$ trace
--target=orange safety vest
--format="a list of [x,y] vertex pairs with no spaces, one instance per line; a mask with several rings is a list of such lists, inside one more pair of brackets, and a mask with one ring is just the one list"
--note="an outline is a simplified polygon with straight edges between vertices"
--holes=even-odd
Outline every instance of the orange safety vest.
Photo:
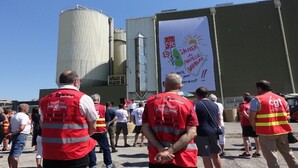
[[10,126],[9,120],[7,115],[5,115],[5,120],[3,124],[4,128],[4,133],[9,133],[9,124]]
[[95,108],[99,116],[99,117],[96,121],[96,128],[95,133],[103,133],[107,131],[106,127],[105,118],[106,110],[106,106],[98,104],[95,104]]
[[70,160],[77,159],[81,158],[85,156],[95,147],[96,143],[95,139],[90,138],[88,131],[88,124],[85,117],[81,114],[80,109],[80,100],[84,93],[71,89],[58,89],[58,90],[45,97],[40,100],[40,106],[43,118],[41,128],[42,126],[42,138],[43,158],[51,160]]
[[256,97],[260,103],[260,109],[257,113],[256,116],[256,120],[255,124],[256,128],[256,132],[257,134],[266,135],[271,135],[286,134],[292,131],[287,118],[289,114],[287,106],[287,103],[284,98],[281,97],[271,92],[267,92],[267,93],[257,96]]
[[[157,95],[151,96],[148,100],[146,104],[144,115],[148,115],[148,123],[157,138],[163,146],[168,147],[175,143],[186,131],[187,119],[191,111],[195,114],[194,110],[194,106],[193,102],[187,99],[176,94],[170,93],[162,93]],[[175,154],[175,158],[171,161],[164,164],[174,164],[181,167],[196,167],[197,163],[197,157],[198,149],[193,139],[185,148]],[[156,155],[159,151],[153,146],[149,142],[148,146],[149,156],[149,162],[153,164],[159,164],[154,159]]]

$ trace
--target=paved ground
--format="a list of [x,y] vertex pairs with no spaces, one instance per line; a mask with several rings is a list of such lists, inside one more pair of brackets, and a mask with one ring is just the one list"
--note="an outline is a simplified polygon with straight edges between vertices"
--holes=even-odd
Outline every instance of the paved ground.
[[[237,157],[244,151],[239,151],[242,147],[241,128],[239,122],[229,122],[225,123],[226,135],[226,150],[227,156],[222,158],[222,162],[223,168],[253,168],[257,167],[259,168],[263,168],[267,167],[264,157],[256,158],[252,158],[248,159]],[[132,167],[139,168],[148,167],[148,158],[147,151],[146,147],[121,147],[123,144],[123,139],[119,139],[119,145],[117,153],[112,153],[113,162],[116,168],[128,167]],[[31,168],[35,167],[35,153],[29,144],[31,144],[30,137],[23,155],[21,154],[19,167],[24,168]],[[0,152],[0,155],[5,156],[2,158],[0,158],[0,168],[7,168],[7,152]],[[98,167],[100,168],[104,167],[103,162],[102,154],[97,152],[98,162]],[[294,144],[291,144],[292,149],[296,157],[298,158],[298,143]],[[279,155],[279,160],[282,168],[288,167],[285,162],[281,155]],[[295,133],[298,133],[298,123],[291,123]],[[198,168],[203,168],[202,158],[198,157]],[[133,142],[133,134],[129,134],[129,143],[132,144]]]

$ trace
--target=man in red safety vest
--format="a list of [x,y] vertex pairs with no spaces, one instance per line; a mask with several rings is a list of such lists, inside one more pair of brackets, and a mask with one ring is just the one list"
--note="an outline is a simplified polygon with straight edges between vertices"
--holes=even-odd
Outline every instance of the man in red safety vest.
[[[96,129],[94,133],[91,137],[97,141],[103,153],[103,157],[106,168],[111,168],[113,167],[112,162],[111,153],[109,148],[109,144],[107,136],[107,131],[105,119],[106,111],[106,106],[100,104],[100,95],[98,94],[95,94],[91,95],[91,97],[94,102],[95,108],[99,117],[96,122]],[[89,165],[90,168],[96,167],[96,157],[95,150],[93,150],[89,155],[90,162]]]
[[149,162],[149,168],[162,167],[168,168],[189,167],[197,167],[197,148],[194,139],[196,135],[196,126],[198,126],[198,122],[193,102],[177,94],[182,87],[182,78],[177,74],[171,73],[173,74],[168,74],[164,83],[165,93],[161,93],[150,97],[147,101],[142,119],[143,124],[142,127],[142,131],[148,140]]
[[298,167],[298,162],[290,148],[287,137],[289,132],[293,131],[292,130],[288,122],[289,110],[287,103],[284,98],[278,95],[271,92],[271,82],[264,80],[262,80],[256,83],[258,96],[251,100],[250,105],[250,112],[249,116],[251,124],[258,135],[262,152],[267,162],[268,168],[279,168],[277,156],[277,151],[279,151],[282,155],[290,168]]
[[93,150],[97,142],[89,136],[95,131],[96,120],[98,117],[91,97],[79,91],[80,83],[80,79],[76,72],[72,71],[64,71],[59,78],[59,88],[52,93],[44,97],[40,101],[42,137],[43,159],[43,167],[83,168],[87,167],[89,163],[88,153]]

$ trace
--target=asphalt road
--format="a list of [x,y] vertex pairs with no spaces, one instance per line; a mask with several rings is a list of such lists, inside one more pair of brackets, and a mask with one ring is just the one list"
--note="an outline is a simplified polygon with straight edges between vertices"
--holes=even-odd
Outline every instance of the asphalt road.
[[[237,155],[241,154],[243,151],[240,150],[243,146],[242,147],[241,129],[239,122],[225,122],[226,138],[226,156],[221,158],[222,162],[222,168],[263,168],[267,167],[265,159],[261,156],[260,158],[242,158]],[[120,146],[117,153],[112,153],[113,164],[114,164],[116,168],[122,168],[128,167],[141,168],[148,167],[148,162],[147,147],[121,147],[123,144],[123,139],[119,139],[118,143]],[[35,155],[34,148],[31,147],[31,141],[29,136],[27,143],[24,153],[20,157],[19,167],[24,168],[31,168],[35,167]],[[8,152],[0,152],[0,154],[4,157],[0,159],[0,168],[8,168],[7,160]],[[102,153],[97,153],[98,165],[99,168],[104,167]],[[298,159],[298,143],[290,145],[295,155]],[[279,161],[282,168],[286,168],[288,167],[285,162],[281,155],[279,153]],[[294,131],[297,135],[298,129],[298,123],[291,123]],[[198,168],[204,168],[202,161],[200,157],[198,157]],[[134,134],[130,133],[128,141],[131,145],[133,142],[133,138]]]

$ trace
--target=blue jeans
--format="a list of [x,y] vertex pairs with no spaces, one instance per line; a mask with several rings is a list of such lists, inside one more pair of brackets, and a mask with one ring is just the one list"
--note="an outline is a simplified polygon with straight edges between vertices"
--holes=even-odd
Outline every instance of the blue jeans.
[[[104,162],[106,166],[111,165],[112,163],[111,153],[110,151],[108,139],[106,133],[96,133],[91,136],[91,137],[97,141],[99,145],[103,152]],[[95,147],[89,154],[89,161],[90,159],[89,167],[91,167],[96,165],[96,160]]]
[[23,149],[24,149],[27,137],[27,135],[25,134],[18,134],[13,136],[12,137],[12,145],[9,156],[18,157],[22,154]]

